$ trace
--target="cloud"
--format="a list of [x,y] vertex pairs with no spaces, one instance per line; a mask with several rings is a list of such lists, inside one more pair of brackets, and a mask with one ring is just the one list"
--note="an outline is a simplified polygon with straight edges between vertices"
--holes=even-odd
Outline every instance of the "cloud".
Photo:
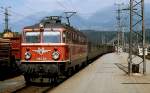
[[[21,15],[13,20],[18,20],[26,16],[34,14],[38,12],[44,11],[47,12],[51,12],[56,10],[69,11],[73,11],[73,10],[78,12],[80,14],[85,14],[82,16],[89,15],[90,15],[96,12],[97,11],[103,10],[104,8],[114,5],[116,3],[120,2],[129,3],[129,0],[0,0],[0,6],[10,6],[12,7],[11,10],[16,12]],[[150,0],[145,0],[146,3],[150,3]],[[12,16],[16,15],[12,13]],[[21,16],[22,15],[24,16]]]

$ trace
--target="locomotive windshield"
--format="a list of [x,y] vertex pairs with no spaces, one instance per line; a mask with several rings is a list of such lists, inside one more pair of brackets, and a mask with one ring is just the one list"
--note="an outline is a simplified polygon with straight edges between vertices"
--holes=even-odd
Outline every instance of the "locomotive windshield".
[[26,32],[26,37],[25,35],[26,39],[25,37],[26,43],[40,43],[40,32]]
[[28,43],[60,43],[61,41],[61,33],[57,31],[44,31],[42,32],[26,32],[25,37],[25,42]]
[[43,33],[43,43],[60,43],[61,42],[60,39],[60,32],[55,32],[57,31],[53,32],[48,31],[50,32],[46,31],[44,32]]

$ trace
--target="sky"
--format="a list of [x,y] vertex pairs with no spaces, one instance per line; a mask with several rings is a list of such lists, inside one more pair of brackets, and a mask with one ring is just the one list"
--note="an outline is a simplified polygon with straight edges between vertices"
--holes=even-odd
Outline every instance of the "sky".
[[[76,11],[80,16],[84,16],[86,17],[90,16],[97,11],[103,10],[105,8],[112,6],[116,3],[127,3],[130,1],[128,0],[0,0],[0,7],[10,7],[8,6],[12,7],[9,9],[10,11],[11,18],[15,19],[12,21],[17,21],[24,18],[25,17],[42,11],[46,12],[50,12],[59,10],[64,11]],[[2,13],[3,13],[3,9],[0,9],[0,22],[3,18]],[[145,0],[145,3],[150,3],[150,0]]]

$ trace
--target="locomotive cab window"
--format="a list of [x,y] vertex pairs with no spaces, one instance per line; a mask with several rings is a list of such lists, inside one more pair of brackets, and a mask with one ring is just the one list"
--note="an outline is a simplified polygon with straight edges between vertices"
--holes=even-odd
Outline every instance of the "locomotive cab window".
[[44,32],[43,33],[43,43],[60,43],[61,41],[61,37],[60,32],[55,32],[57,31],[52,32],[48,31],[50,32],[46,31]]
[[25,37],[26,44],[27,43],[40,43],[40,32],[26,32]]

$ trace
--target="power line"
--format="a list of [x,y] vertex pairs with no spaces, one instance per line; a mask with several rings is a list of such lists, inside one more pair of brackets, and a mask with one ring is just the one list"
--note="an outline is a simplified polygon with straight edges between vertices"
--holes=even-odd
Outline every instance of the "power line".
[[29,8],[30,4],[28,3],[27,3],[24,5],[29,9],[35,11],[33,10],[37,10],[38,9],[34,9],[30,7]]
[[67,7],[58,0],[56,0],[56,2],[59,6],[60,4],[60,8],[61,6],[64,10],[68,10]]
[[66,0],[68,1],[64,0],[66,1],[66,5],[68,2],[68,4],[72,9],[72,10],[76,11],[74,10],[78,11],[77,10],[74,6],[72,1],[70,0]]
[[[17,12],[11,10],[10,12],[12,12],[12,13],[22,17],[27,17],[27,16]],[[32,18],[30,17],[31,18],[29,19],[36,20],[33,16]]]
[[[21,17],[27,17],[27,16],[18,12],[11,10],[13,11],[9,11],[12,12],[14,14],[19,15]],[[34,11],[38,9],[34,9],[30,7],[28,6],[30,6],[29,3],[26,3],[24,7],[28,8],[31,12],[33,10]],[[37,20],[33,17],[31,18],[30,16],[30,19]],[[16,2],[16,4],[17,4],[17,3]],[[17,8],[16,7],[16,9],[17,9]]]
[[[24,7],[28,8],[31,12],[32,9],[34,11],[38,9],[34,9],[30,7],[32,4],[30,6],[29,2],[24,4],[23,2],[24,6]],[[19,3],[15,2],[13,2],[17,4]]]
[[[80,22],[83,26],[82,25],[82,29],[84,25],[86,28],[87,24],[86,25],[85,21],[80,20]],[[77,14],[78,16],[78,13]],[[80,17],[80,14],[79,15]]]

